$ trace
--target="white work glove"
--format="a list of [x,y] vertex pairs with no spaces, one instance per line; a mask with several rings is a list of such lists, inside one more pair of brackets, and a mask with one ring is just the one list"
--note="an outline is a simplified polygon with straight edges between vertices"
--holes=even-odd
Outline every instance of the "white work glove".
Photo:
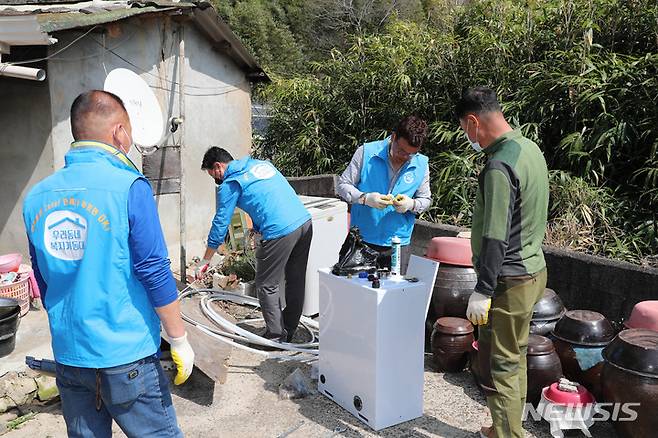
[[412,210],[414,206],[414,200],[408,196],[403,194],[399,194],[394,198],[393,204],[395,209],[397,213],[403,214],[410,210]]
[[475,325],[486,325],[488,321],[488,315],[491,305],[492,298],[490,297],[474,291],[471,296],[470,296],[466,313],[468,320]]
[[365,197],[365,205],[370,206],[368,207],[379,209],[383,209],[393,204],[392,195],[383,195],[376,192],[371,193],[367,193]]
[[195,281],[196,280],[202,279],[209,267],[210,263],[210,260],[206,259],[202,259],[197,266],[194,272],[195,277]]
[[174,384],[179,385],[185,382],[189,377],[193,370],[195,354],[187,339],[187,332],[183,336],[176,338],[169,338],[168,341],[170,345],[172,359],[177,369],[177,373],[174,379]]

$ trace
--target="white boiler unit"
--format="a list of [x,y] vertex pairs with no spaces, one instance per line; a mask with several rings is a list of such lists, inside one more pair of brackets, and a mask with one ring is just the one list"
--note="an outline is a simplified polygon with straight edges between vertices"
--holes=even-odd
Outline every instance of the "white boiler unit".
[[419,281],[396,281],[388,279],[382,280],[379,288],[372,288],[372,284],[366,279],[340,277],[334,275],[327,269],[320,270],[320,302],[319,391],[334,401],[376,431],[423,415],[424,353],[425,319],[438,266],[437,262],[415,256],[411,256],[407,277],[414,275]]
[[313,237],[309,255],[306,278],[306,292],[303,310],[303,314],[309,316],[319,314],[318,270],[322,268],[330,268],[338,262],[339,252],[348,232],[347,204],[339,199],[304,196],[298,196],[312,217],[313,231]]

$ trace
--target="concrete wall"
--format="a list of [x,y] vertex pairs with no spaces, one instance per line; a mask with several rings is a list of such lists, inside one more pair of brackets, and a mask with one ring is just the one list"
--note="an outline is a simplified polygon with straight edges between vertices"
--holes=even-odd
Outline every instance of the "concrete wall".
[[24,197],[34,184],[52,172],[53,166],[53,153],[50,135],[50,108],[49,83],[0,77],[0,142],[0,254],[12,252],[20,252],[27,256],[27,240],[22,218],[22,204]]
[[[203,154],[211,145],[222,145],[238,158],[249,152],[251,143],[251,105],[250,86],[243,72],[226,56],[212,50],[206,38],[199,33],[192,22],[181,25],[163,15],[154,17],[137,17],[110,25],[103,44],[119,56],[103,49],[101,35],[93,32],[50,61],[48,65],[49,88],[50,112],[48,104],[26,103],[32,112],[38,110],[46,116],[39,127],[47,133],[52,123],[52,139],[53,151],[47,160],[50,171],[63,167],[64,157],[72,140],[70,129],[69,111],[71,103],[78,94],[89,89],[102,89],[107,72],[115,68],[127,68],[137,73],[153,88],[160,103],[166,121],[173,116],[186,118],[182,128],[167,138],[164,145],[181,145],[184,180],[185,224],[188,262],[194,254],[201,256],[215,207],[215,183],[199,168]],[[178,194],[167,194],[156,197],[158,208],[174,271],[179,270],[180,228],[180,198]],[[185,86],[184,109],[180,111],[179,94],[179,33],[182,26],[185,44],[184,82]],[[58,43],[50,48],[50,53],[59,50],[80,35],[76,30],[57,33]],[[129,156],[139,168],[143,157],[133,148]],[[35,148],[44,148],[44,141],[34,139]],[[12,244],[13,250],[21,250],[25,246]],[[25,134],[17,132],[15,136],[19,138]]]
[[[614,321],[620,321],[628,317],[633,306],[638,302],[646,300],[658,300],[658,269],[648,268],[545,245],[543,248],[548,268],[548,286],[556,291],[570,310],[585,309],[598,311]],[[417,220],[412,237],[412,254],[424,255],[429,242],[433,237],[448,236],[456,236],[458,232],[468,230],[463,228]],[[288,178],[299,194],[313,196],[327,196],[331,193],[335,193],[335,185],[333,175],[324,175],[305,178]]]

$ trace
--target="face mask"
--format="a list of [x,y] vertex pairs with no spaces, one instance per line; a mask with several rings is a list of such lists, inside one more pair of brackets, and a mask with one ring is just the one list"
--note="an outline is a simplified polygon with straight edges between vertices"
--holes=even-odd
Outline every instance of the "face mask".
[[[476,141],[471,141],[468,135],[467,131],[465,131],[465,136],[466,134],[467,139],[471,145],[471,146],[477,153],[482,152],[482,148],[477,140],[478,140],[478,128],[476,125]],[[468,121],[467,123],[467,128],[468,126]]]
[[[224,179],[223,175],[222,175],[219,177],[213,175],[213,178],[217,186],[221,185],[222,184]],[[218,171],[222,169],[220,168],[219,168],[214,171],[215,175],[217,172]]]
[[121,128],[124,132],[127,137],[131,139],[131,142],[127,150],[124,150],[122,145],[119,146],[121,146],[121,150],[127,155],[133,147],[134,146],[134,142],[133,142],[131,137],[127,134],[126,130],[122,126]]

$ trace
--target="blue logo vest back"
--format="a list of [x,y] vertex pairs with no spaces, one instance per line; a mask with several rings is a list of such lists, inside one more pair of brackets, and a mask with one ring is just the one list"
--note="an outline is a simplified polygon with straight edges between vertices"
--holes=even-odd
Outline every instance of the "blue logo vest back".
[[103,368],[128,363],[158,352],[160,336],[160,322],[143,287],[132,272],[132,262],[128,243],[129,229],[127,205],[129,189],[135,180],[143,177],[126,156],[105,144],[93,142],[75,142],[67,154],[65,167],[36,185],[26,197],[23,214],[29,238],[34,246],[38,265],[47,285],[47,291],[44,304],[48,313],[56,362],[76,367]]

